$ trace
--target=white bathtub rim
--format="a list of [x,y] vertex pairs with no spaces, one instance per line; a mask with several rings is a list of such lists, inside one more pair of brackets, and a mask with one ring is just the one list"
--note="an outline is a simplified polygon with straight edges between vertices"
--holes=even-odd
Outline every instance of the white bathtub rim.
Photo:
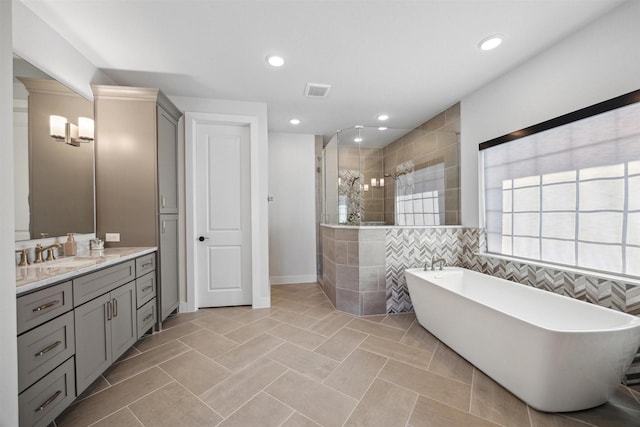
[[611,327],[604,329],[556,329],[541,325],[519,316],[510,311],[495,307],[468,297],[463,294],[447,288],[431,281],[429,283],[458,296],[466,299],[476,304],[486,307],[523,323],[551,333],[562,334],[586,334],[603,333],[611,331],[619,331],[632,330],[640,327],[640,317],[627,313],[570,297],[505,279],[461,267],[449,266],[440,271],[423,270],[425,268],[415,268],[405,269],[405,274],[408,272],[423,280],[427,281],[429,280],[416,273],[432,273],[437,274],[441,272],[451,271],[467,271],[487,276],[494,279],[503,280],[511,284],[521,286],[526,288],[533,292],[543,293],[547,296],[554,297],[561,297],[578,303],[589,304],[590,309],[605,311],[614,311],[618,317],[626,318],[628,323],[624,323],[619,326]]

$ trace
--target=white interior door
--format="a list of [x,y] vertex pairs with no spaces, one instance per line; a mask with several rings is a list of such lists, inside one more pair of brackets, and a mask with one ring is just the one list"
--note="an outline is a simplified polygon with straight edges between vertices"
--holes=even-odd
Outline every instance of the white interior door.
[[242,305],[250,305],[252,301],[251,232],[250,134],[248,126],[213,124],[198,124],[196,130],[195,190],[196,206],[195,230],[197,242],[195,255],[197,259],[197,278],[196,287],[198,306],[203,307]]

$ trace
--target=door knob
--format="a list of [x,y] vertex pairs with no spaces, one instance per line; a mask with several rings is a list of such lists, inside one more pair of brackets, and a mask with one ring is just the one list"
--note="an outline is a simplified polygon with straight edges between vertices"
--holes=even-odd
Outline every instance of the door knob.
[[202,242],[209,239],[208,237],[201,236],[197,239],[201,242]]

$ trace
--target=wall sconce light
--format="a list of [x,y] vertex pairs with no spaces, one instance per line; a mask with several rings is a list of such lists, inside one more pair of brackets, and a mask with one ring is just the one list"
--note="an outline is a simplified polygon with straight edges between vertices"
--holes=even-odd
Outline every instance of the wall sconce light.
[[50,115],[50,136],[58,141],[63,141],[70,145],[79,146],[80,142],[89,142],[94,140],[94,120],[84,117],[79,117],[78,121],[79,126],[69,122],[64,116]]
[[369,186],[368,184],[364,184],[364,190],[365,192],[369,191]]
[[382,187],[384,187],[384,178],[380,178],[379,182],[379,186]]
[[94,120],[89,118],[83,117],[79,117],[78,120],[79,135],[79,139],[84,142],[89,142],[94,140]]
[[372,187],[376,187],[377,185],[377,180],[376,178],[372,178],[371,181],[371,185]]

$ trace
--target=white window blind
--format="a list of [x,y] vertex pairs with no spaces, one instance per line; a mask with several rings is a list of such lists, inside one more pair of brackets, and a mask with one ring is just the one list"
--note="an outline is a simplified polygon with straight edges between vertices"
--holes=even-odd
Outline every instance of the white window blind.
[[640,275],[640,102],[628,105],[501,144],[483,150],[485,211],[488,252],[630,275]]

